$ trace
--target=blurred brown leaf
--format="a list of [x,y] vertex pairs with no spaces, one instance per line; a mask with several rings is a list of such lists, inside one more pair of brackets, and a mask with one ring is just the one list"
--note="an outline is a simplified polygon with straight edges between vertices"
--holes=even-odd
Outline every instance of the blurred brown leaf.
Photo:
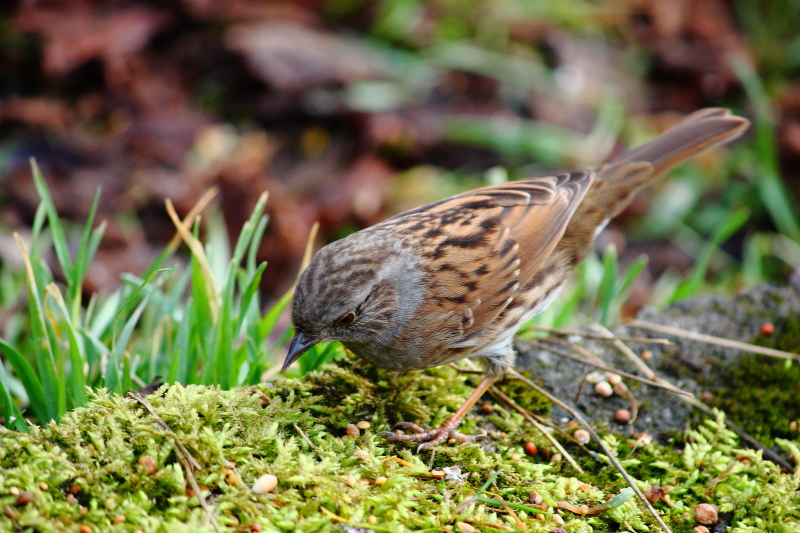
[[226,42],[231,49],[244,55],[254,72],[263,80],[273,87],[285,91],[305,90],[313,87],[343,84],[359,80],[382,78],[387,77],[387,70],[380,58],[361,42],[286,21],[272,21],[254,25],[237,25],[229,29]]
[[14,23],[19,29],[41,35],[44,42],[44,69],[51,74],[63,75],[91,59],[99,59],[104,63],[109,75],[114,75],[125,71],[125,62],[128,57],[142,49],[158,31],[170,23],[172,16],[164,11],[150,7],[138,6],[111,10],[93,9],[86,4],[64,4],[61,8],[34,7],[21,10],[14,18]]

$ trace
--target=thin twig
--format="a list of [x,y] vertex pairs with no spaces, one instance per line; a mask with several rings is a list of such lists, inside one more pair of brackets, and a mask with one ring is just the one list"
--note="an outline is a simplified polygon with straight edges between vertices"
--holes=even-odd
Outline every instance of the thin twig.
[[598,444],[600,448],[634,491],[642,503],[648,510],[659,525],[665,532],[671,533],[670,529],[664,522],[660,516],[650,503],[636,484],[634,479],[630,476],[621,464],[611,452],[593,429],[585,420],[578,411],[543,389],[513,369],[507,369],[506,372],[520,380],[571,414],[575,419],[591,436]]
[[582,337],[603,340],[618,340],[628,342],[668,345],[673,343],[667,339],[643,337],[633,337],[615,336],[611,339],[605,336],[571,329],[552,328],[543,326],[533,325],[528,325],[517,334],[532,330],[542,331],[565,336],[577,335]]
[[201,467],[184,446],[177,435],[157,413],[149,401],[137,392],[132,391],[127,394],[144,406],[156,420],[159,426],[169,433],[175,444],[175,451],[184,468],[188,480],[194,493],[197,497],[206,514],[207,518],[217,533],[222,533],[222,530],[214,514],[213,509],[203,496],[201,490],[193,473],[194,470],[201,470]]
[[576,471],[583,473],[583,471],[576,461],[550,433],[546,431],[545,427],[536,420],[527,410],[520,406],[496,387],[492,386],[489,391],[495,395],[512,408],[518,412],[540,432],[562,454],[573,467]]
[[555,354],[608,372],[612,372],[624,377],[637,381],[647,385],[667,390],[679,395],[693,398],[694,395],[686,391],[679,389],[672,385],[661,380],[653,380],[645,378],[616,369],[607,365],[593,362],[580,357],[536,341],[525,341],[537,347],[551,352]]
[[292,425],[294,428],[309,446],[310,448],[322,457],[322,455],[319,450],[312,442],[306,434],[298,425],[293,423]]
[[800,361],[800,355],[784,351],[759,346],[752,344],[689,331],[669,326],[663,325],[641,320],[632,320],[626,325],[630,326],[645,329],[707,343],[728,347],[759,354],[780,358]]
[[[765,457],[787,469],[790,473],[794,471],[792,466],[773,451],[755,439],[728,418],[726,416],[725,424],[740,437],[757,449],[762,450]],[[653,371],[628,347],[620,342],[615,342],[615,346],[630,358],[635,361],[639,361],[644,369],[653,380],[666,385],[669,385],[668,390],[680,391],[681,389],[673,385],[666,380],[655,375]],[[705,413],[714,417],[713,409],[693,396],[692,397],[682,396],[682,399]],[[610,333],[607,329],[596,323],[596,329]]]
[[[665,383],[665,381],[661,380],[649,366],[631,349],[625,344],[618,340],[613,340],[612,343],[625,355],[629,358],[645,377],[653,381]],[[595,323],[590,326],[601,334],[609,338],[614,337],[613,333],[599,323]],[[679,390],[678,388],[670,384],[674,389]]]
[[[556,439],[551,436],[539,422],[535,420],[529,412],[517,404],[495,386],[494,384],[489,390],[500,398],[518,412],[539,430],[568,461],[577,471],[582,473],[583,471],[574,459],[561,445]],[[469,359],[463,359],[462,361],[474,370],[478,367]]]
[[515,522],[517,526],[521,528],[524,533],[528,532],[527,528],[514,511],[505,501],[502,497],[493,490],[496,499],[500,501],[506,511],[512,518]]

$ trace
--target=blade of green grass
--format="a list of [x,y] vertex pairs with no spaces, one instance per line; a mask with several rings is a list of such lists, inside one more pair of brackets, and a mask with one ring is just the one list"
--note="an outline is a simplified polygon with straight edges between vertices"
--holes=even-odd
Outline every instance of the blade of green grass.
[[599,295],[600,307],[600,317],[599,322],[603,324],[607,324],[610,314],[611,308],[614,298],[616,282],[618,275],[618,260],[616,247],[612,244],[606,248],[603,258],[603,275],[600,287]]
[[17,376],[22,384],[29,398],[29,407],[36,418],[40,421],[46,421],[51,419],[49,407],[44,388],[41,381],[31,365],[19,351],[4,340],[0,338],[0,348]]
[[25,265],[29,308],[31,315],[30,325],[36,364],[37,375],[41,377],[42,386],[47,393],[44,397],[47,415],[41,422],[56,420],[65,409],[65,399],[62,381],[59,379],[55,356],[51,342],[45,317],[44,305],[40,294],[31,256],[26,245],[15,232],[15,238],[22,255]]
[[104,220],[96,229],[92,230],[97,210],[100,197],[100,190],[99,187],[94,198],[82,235],[78,251],[76,255],[74,270],[75,282],[70,288],[70,293],[72,320],[77,323],[80,314],[83,286],[83,281],[88,270],[90,264],[99,246],[105,231],[106,223]]
[[[124,368],[127,364],[123,359],[123,355],[135,327],[145,307],[149,301],[152,292],[145,292],[144,296],[134,310],[128,317],[119,335],[113,335],[110,359],[106,368],[105,379],[106,385],[110,391],[123,394],[130,390],[130,374],[124,372]],[[139,297],[143,290],[157,274],[167,271],[169,269],[160,269],[151,273],[139,287],[130,295],[119,309],[114,319],[114,325],[112,329],[112,335],[116,330],[117,322],[124,317],[128,310]]]
[[73,263],[64,231],[59,217],[53,201],[37,163],[33,157],[30,161],[34,183],[41,203],[46,213],[53,240],[53,245],[59,265],[60,265],[68,286],[71,287],[75,284]]
[[11,393],[10,377],[8,375],[2,362],[0,362],[0,413],[3,417],[5,425],[14,429],[20,432],[28,432],[28,428],[20,410],[12,398]]
[[45,288],[46,294],[50,295],[56,302],[57,307],[61,310],[66,327],[69,341],[68,353],[70,362],[70,372],[61,372],[70,393],[72,407],[82,406],[88,400],[85,389],[86,383],[83,367],[86,359],[83,347],[82,338],[79,333],[66,306],[63,296],[57,286],[52,283]]
[[706,244],[698,257],[692,272],[689,277],[680,282],[670,299],[670,304],[677,301],[696,294],[700,291],[713,254],[722,244],[746,222],[749,216],[749,211],[745,209],[741,209],[732,213],[723,225],[719,227],[712,237]]
[[800,243],[800,224],[797,209],[791,201],[792,196],[786,189],[780,176],[777,148],[778,144],[775,135],[775,120],[770,99],[757,73],[747,58],[735,54],[731,60],[733,69],[743,86],[752,103],[754,111],[755,142],[759,169],[752,177],[761,198],[762,202],[775,224],[782,233]]

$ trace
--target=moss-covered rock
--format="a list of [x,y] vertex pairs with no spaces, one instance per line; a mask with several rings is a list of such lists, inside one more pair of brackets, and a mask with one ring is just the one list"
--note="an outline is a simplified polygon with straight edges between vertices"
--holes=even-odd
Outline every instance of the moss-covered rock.
[[[648,351],[653,355],[647,364],[660,376],[727,412],[730,419],[771,446],[775,437],[794,439],[800,438],[800,368],[796,362],[745,353],[738,350],[631,327],[614,328],[616,335],[670,339],[671,344],[627,343],[638,354]],[[681,329],[751,343],[800,354],[800,284],[783,286],[764,285],[742,293],[732,298],[717,294],[705,295],[679,302],[661,311],[646,309],[639,315],[640,319]],[[626,380],[638,407],[639,415],[631,429],[615,422],[614,414],[617,409],[630,409],[630,400],[619,396],[607,398],[596,395],[591,386],[582,385],[584,376],[594,369],[520,343],[521,366],[540,378],[547,388],[564,400],[578,399],[575,404],[597,424],[621,431],[646,432],[664,442],[680,443],[687,424],[701,421],[690,405],[672,393]],[[634,373],[639,370],[608,342],[576,337],[571,341],[592,352],[611,366]],[[764,324],[771,324],[775,330],[768,334],[761,332]],[[561,409],[554,409],[556,419],[568,416]]]

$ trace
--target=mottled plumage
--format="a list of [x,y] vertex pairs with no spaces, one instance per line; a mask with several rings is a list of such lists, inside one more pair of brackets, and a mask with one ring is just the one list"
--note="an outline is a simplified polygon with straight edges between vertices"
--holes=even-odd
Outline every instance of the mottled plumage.
[[377,366],[397,370],[413,370],[437,366],[466,357],[483,357],[488,373],[471,400],[440,429],[426,432],[407,424],[417,435],[388,435],[396,440],[413,440],[427,447],[443,442],[454,431],[466,411],[513,360],[512,337],[518,328],[551,301],[573,267],[589,253],[597,230],[628,205],[638,189],[663,170],[704,149],[735,139],[747,129],[749,122],[722,109],[706,109],[694,113],[651,142],[616,158],[596,171],[582,171],[531,178],[477,189],[399,214],[394,217],[321,248],[300,277],[293,300],[292,317],[296,332],[285,367],[316,342],[338,340],[360,357]]

